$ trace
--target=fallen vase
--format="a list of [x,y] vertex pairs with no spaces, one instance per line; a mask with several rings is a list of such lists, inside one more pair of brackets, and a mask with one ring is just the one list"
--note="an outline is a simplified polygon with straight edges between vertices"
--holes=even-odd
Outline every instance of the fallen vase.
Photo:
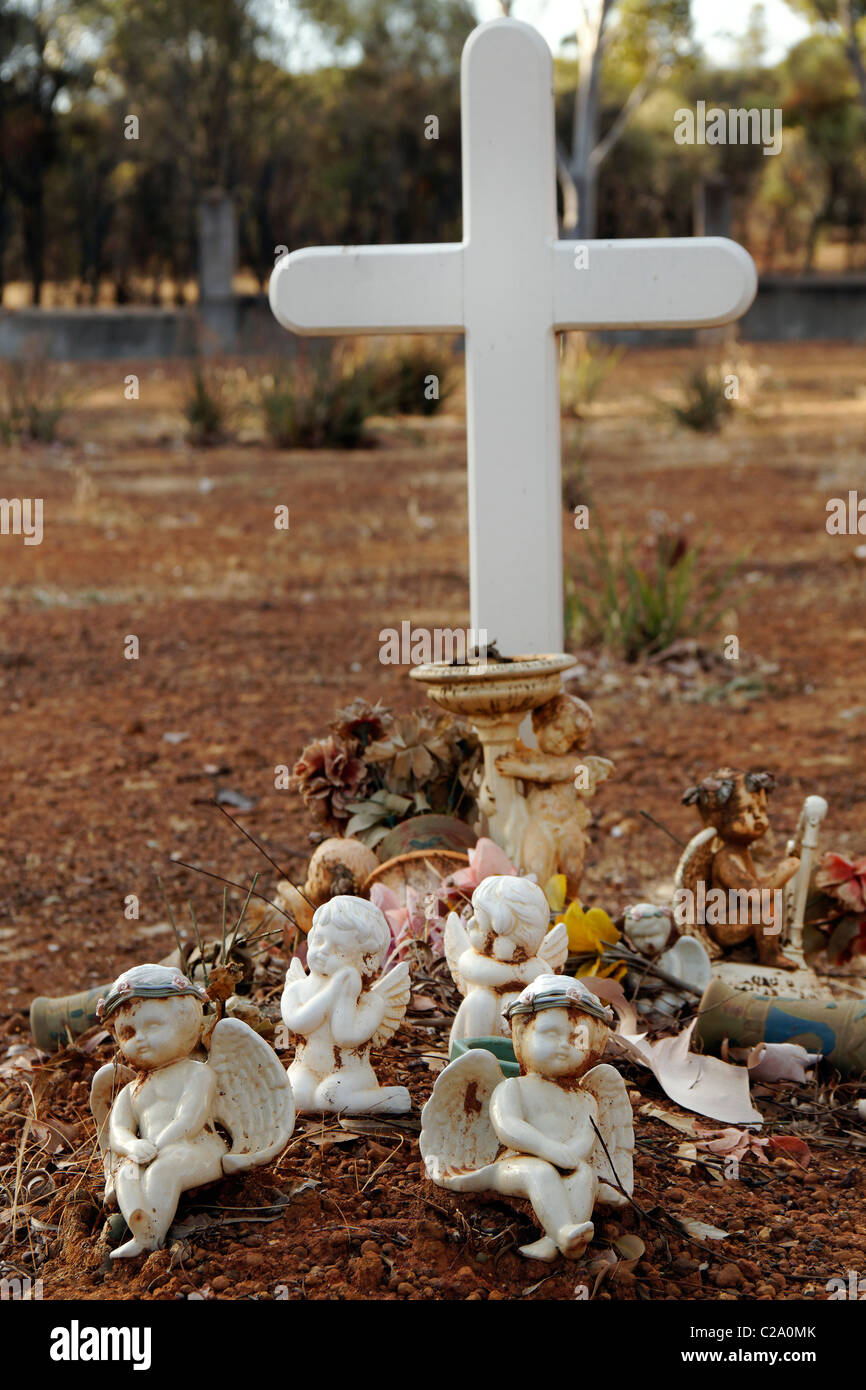
[[702,998],[695,1036],[706,1050],[717,1051],[726,1037],[735,1046],[753,1046],[759,1043],[796,1043],[812,1052],[819,1052],[843,1075],[859,1075],[866,1072],[866,1000],[828,1001],[768,997],[734,990],[718,979],[712,979]]

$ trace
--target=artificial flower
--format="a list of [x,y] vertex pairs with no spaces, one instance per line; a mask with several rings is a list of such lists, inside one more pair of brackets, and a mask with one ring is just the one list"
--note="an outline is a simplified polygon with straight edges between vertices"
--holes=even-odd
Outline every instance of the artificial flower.
[[373,706],[364,698],[359,696],[346,706],[336,711],[335,716],[330,725],[331,730],[340,738],[349,744],[357,743],[363,751],[369,745],[383,738],[393,723],[393,713],[379,701]]
[[815,877],[816,886],[823,889],[846,907],[860,913],[866,912],[866,857],[851,861],[836,853],[829,851],[823,855]]
[[570,954],[593,957],[580,963],[576,972],[578,976],[610,977],[621,980],[627,970],[623,962],[603,960],[605,948],[619,942],[620,934],[608,914],[601,908],[583,909],[579,902],[573,900],[565,911],[558,914],[556,920],[566,924]]
[[306,746],[294,766],[291,787],[301,794],[305,804],[322,826],[331,831],[340,831],[350,815],[348,804],[363,797],[370,772],[362,759],[356,755],[354,748],[334,735],[325,738],[315,740]]

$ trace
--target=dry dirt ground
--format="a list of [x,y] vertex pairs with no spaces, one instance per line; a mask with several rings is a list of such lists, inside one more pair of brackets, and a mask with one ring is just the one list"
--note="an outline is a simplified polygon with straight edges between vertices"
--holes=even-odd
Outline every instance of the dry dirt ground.
[[[0,1072],[0,1181],[11,1210],[0,1214],[0,1273],[41,1276],[46,1298],[212,1297],[571,1298],[582,1283],[600,1299],[826,1298],[826,1280],[866,1263],[862,1130],[849,1108],[858,1088],[836,1089],[834,1076],[760,1097],[774,1133],[805,1136],[813,1155],[807,1171],[780,1156],[764,1167],[746,1159],[736,1182],[677,1160],[682,1134],[638,1112],[637,1209],[604,1221],[583,1265],[526,1263],[515,1252],[532,1228],[524,1207],[493,1198],[454,1199],[423,1181],[412,1126],[347,1137],[335,1127],[299,1131],[277,1165],[182,1201],[179,1217],[200,1217],[172,1249],[118,1268],[105,1258],[86,1084],[109,1047],[64,1052],[45,1065],[26,1052],[30,997],[89,987],[174,946],[154,876],[160,872],[179,914],[190,899],[208,931],[217,928],[220,886],[177,867],[173,855],[245,884],[258,869],[266,892],[277,876],[207,803],[220,785],[256,800],[242,820],[296,879],[305,868],[308,822],[295,796],[274,788],[274,773],[356,693],[405,708],[420,702],[403,669],[379,664],[379,630],[468,624],[465,463],[459,399],[439,418],[381,423],[373,447],[350,453],[277,452],[254,440],[198,451],[184,444],[183,367],[129,365],[83,371],[62,444],[4,450],[2,494],[45,499],[42,545],[0,536],[0,672],[2,785]],[[861,348],[827,345],[753,347],[739,361],[743,399],[720,435],[698,436],[662,419],[654,398],[673,390],[694,357],[683,349],[628,353],[582,424],[583,485],[594,521],[638,537],[658,509],[694,537],[704,530],[710,560],[745,554],[740,579],[701,670],[694,660],[634,667],[586,653],[574,686],[596,710],[595,750],[615,758],[617,776],[600,790],[585,899],[615,912],[669,884],[678,850],[643,810],[684,840],[695,825],[679,794],[699,775],[724,762],[772,768],[780,782],[772,804],[778,846],[792,830],[803,795],[817,790],[831,802],[825,841],[842,852],[866,848],[864,643],[862,537],[826,534],[826,500],[866,486],[866,382]],[[423,1102],[434,1079],[423,1054],[443,1050],[450,998],[439,988],[437,1013],[411,1013],[382,1070]],[[688,1215],[729,1231],[725,1241],[695,1243],[670,1218]],[[643,1255],[603,1266],[612,1242],[628,1231],[641,1235]],[[567,568],[581,564],[586,539],[562,513]],[[636,1106],[665,1099],[648,1075],[628,1070]],[[275,1000],[285,962],[276,951],[258,992]],[[740,664],[720,659],[724,635],[739,636]],[[124,401],[123,377],[140,373],[140,400]],[[290,531],[274,530],[276,505],[290,507]],[[140,899],[138,920],[123,916],[128,894]],[[124,659],[129,635],[138,637],[139,659]]]

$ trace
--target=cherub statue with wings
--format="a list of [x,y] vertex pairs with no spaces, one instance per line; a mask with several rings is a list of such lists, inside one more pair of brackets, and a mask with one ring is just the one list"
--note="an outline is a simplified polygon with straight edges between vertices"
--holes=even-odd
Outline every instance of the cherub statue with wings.
[[162,1247],[182,1192],[269,1161],[283,1150],[293,1131],[295,1116],[290,1082],[276,1054],[264,1040],[239,1019],[221,1019],[208,1033],[204,1010],[208,993],[174,968],[145,963],[121,974],[98,1005],[97,1014],[113,1032],[126,1063],[107,1063],[93,1077],[90,1100],[104,1162],[106,1205],[118,1205],[132,1235],[110,1257],[129,1258]]
[[592,1216],[596,1203],[625,1206],[633,1189],[633,1119],[625,1084],[613,1066],[600,1062],[614,1014],[581,981],[548,974],[535,979],[508,1008],[515,1053],[521,1068],[519,1077],[503,1079],[499,1064],[488,1050],[470,1049],[441,1072],[422,1114],[420,1146],[429,1179],[455,1192],[491,1191],[529,1199],[544,1231],[540,1239],[520,1249],[524,1256],[549,1262],[559,1255],[577,1260],[594,1236]]
[[544,892],[533,879],[511,875],[492,875],[481,882],[472,895],[472,915],[466,925],[455,911],[448,916],[444,935],[445,953],[453,979],[464,997],[452,1026],[450,1041],[489,1036],[508,1036],[508,1024],[502,1011],[537,977],[563,970],[568,952],[567,928],[562,922],[550,930],[550,908]]
[[287,1028],[300,1039],[288,1073],[299,1112],[405,1113],[412,1106],[409,1091],[403,1086],[380,1086],[370,1061],[370,1047],[382,1045],[396,1032],[405,1014],[410,995],[409,966],[402,961],[379,978],[392,935],[381,909],[363,898],[338,894],[316,910],[307,939],[308,974],[296,956],[291,961],[281,1002],[281,1016]]

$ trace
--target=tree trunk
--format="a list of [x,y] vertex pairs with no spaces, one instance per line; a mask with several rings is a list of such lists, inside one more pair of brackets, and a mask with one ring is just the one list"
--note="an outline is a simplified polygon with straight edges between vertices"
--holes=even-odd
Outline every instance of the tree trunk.
[[843,30],[845,50],[857,81],[862,105],[866,111],[866,69],[856,33],[856,27],[850,0],[840,0],[839,7],[839,21]]
[[35,307],[41,306],[44,283],[44,205],[43,190],[40,186],[22,207],[22,218],[26,260],[32,289],[32,302]]
[[578,240],[585,241],[595,237],[597,229],[597,203],[598,171],[596,166],[591,160],[586,171],[577,181],[578,201],[578,220],[576,236]]

